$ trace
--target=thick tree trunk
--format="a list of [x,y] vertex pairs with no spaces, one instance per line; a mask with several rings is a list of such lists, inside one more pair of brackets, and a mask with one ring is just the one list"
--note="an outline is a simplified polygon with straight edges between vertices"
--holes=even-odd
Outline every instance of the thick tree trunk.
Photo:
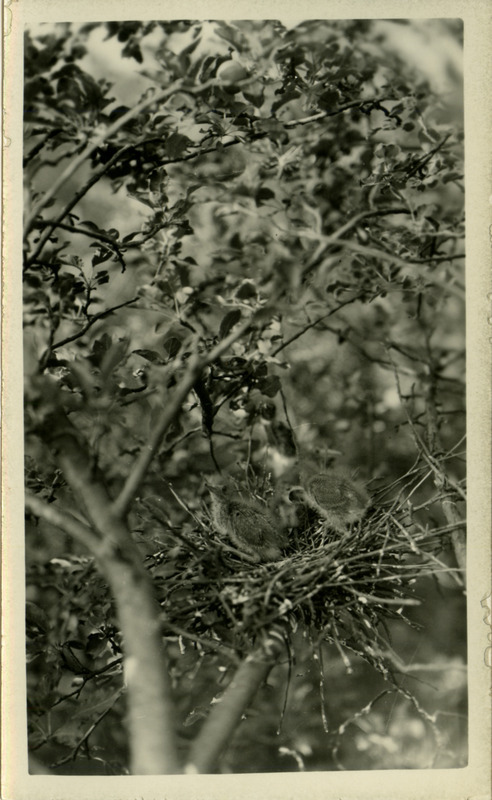
[[92,550],[113,594],[123,641],[124,658],[123,663],[125,684],[127,688],[128,728],[131,770],[135,774],[171,774],[180,772],[176,750],[171,689],[160,628],[158,603],[153,594],[153,585],[125,521],[114,513],[111,499],[78,431],[61,411],[46,424],[46,437],[58,455],[58,461],[88,524],[84,524],[68,513],[35,497],[26,500],[30,510],[71,533],[73,528]]
[[140,565],[140,553],[131,553],[131,548],[127,548],[123,557],[107,557],[102,560],[102,569],[109,582],[115,601],[124,644],[124,679],[127,689],[127,720],[130,742],[132,774],[170,774],[180,772],[176,752],[173,725],[173,707],[159,624],[158,609],[148,576]]

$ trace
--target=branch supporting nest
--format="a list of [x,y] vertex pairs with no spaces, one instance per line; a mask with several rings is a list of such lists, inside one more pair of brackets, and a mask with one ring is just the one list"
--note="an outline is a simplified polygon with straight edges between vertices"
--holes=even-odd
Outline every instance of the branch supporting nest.
[[188,763],[184,771],[189,774],[206,773],[214,769],[218,759],[237,729],[242,717],[262,684],[280,657],[284,649],[284,642],[277,630],[271,630],[258,648],[245,658],[237,670],[219,703],[213,707],[199,734],[196,738],[191,749]]

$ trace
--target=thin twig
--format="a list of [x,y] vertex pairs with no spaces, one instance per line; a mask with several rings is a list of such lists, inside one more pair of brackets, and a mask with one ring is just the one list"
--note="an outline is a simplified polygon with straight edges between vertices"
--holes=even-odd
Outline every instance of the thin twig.
[[[172,631],[174,635],[188,639],[201,645],[208,648],[213,648],[211,652],[215,652],[220,649],[221,653],[223,649],[233,651],[227,656],[236,666],[239,662],[239,660],[234,647],[223,640],[207,639],[196,634],[192,633],[181,627],[164,619],[164,627]],[[169,638],[166,633],[164,633],[165,638]]]
[[[76,234],[84,235],[90,238],[96,239],[108,244],[114,251],[124,271],[126,270],[126,264],[122,254],[120,248],[127,246],[123,243],[120,243],[108,235],[103,233],[89,230],[60,222],[56,222],[56,227]],[[52,221],[44,220],[38,220],[35,226],[46,227],[52,225]]]
[[119,309],[130,305],[138,301],[139,297],[134,297],[133,299],[129,300],[108,309],[106,309],[94,315],[85,326],[76,333],[54,343],[49,349],[52,351],[69,343],[78,339],[86,333],[95,323]]
[[115,659],[104,667],[98,670],[91,671],[89,675],[82,675],[82,684],[73,691],[58,698],[50,707],[43,712],[44,715],[50,712],[52,708],[58,705],[74,696],[78,698],[88,682],[111,670],[115,666],[117,666],[123,663],[123,657]]
[[447,141],[450,138],[451,134],[447,134],[428,154],[418,161],[416,165],[409,171],[406,174],[407,179],[411,177],[424,167],[432,158],[444,145]]
[[55,220],[51,220],[50,224],[41,236],[34,252],[26,261],[24,271],[30,267],[37,259],[51,235],[58,225],[63,220],[85,195],[89,191],[91,187],[97,183],[126,152],[131,149],[131,146],[125,145],[118,150],[112,157],[97,170],[92,175],[84,185],[73,195],[71,199],[58,215]]
[[122,694],[124,690],[122,689],[117,692],[112,704],[106,708],[92,724],[78,742],[70,754],[49,766],[53,769],[75,760],[80,749],[85,744],[87,744],[89,737],[104,718],[113,708],[113,707]]
[[206,527],[203,522],[189,507],[179,496],[174,489],[172,485],[169,481],[166,481],[168,487],[171,493],[178,503],[197,524],[202,527]]
[[293,342],[299,338],[310,329],[314,327],[325,319],[331,316],[344,307],[356,301],[361,296],[357,295],[339,304],[328,312],[322,315],[312,322],[307,325],[287,340],[279,345],[272,351],[271,356],[274,357]]
[[[63,127],[57,127],[45,134],[44,138],[37,142],[33,147],[26,155],[23,160],[23,167],[25,168],[28,164],[44,147],[49,141],[63,131]],[[41,131],[31,131],[29,135],[41,135],[41,133],[46,133],[46,129]],[[28,138],[29,134],[24,138]]]
[[466,501],[466,494],[456,482],[443,472],[437,459],[432,455],[423,439],[419,434],[413,421],[409,413],[401,391],[401,389],[398,372],[390,354],[391,344],[386,348],[392,363],[399,398],[406,416],[416,445],[426,462],[429,466],[434,474],[439,484],[445,485],[446,483],[453,488],[462,500]]

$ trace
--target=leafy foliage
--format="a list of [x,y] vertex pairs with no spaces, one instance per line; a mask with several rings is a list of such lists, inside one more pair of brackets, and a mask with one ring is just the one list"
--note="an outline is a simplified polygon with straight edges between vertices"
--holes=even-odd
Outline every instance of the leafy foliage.
[[[68,417],[113,498],[120,497],[165,413],[191,378],[129,502],[128,522],[159,597],[163,635],[167,642],[181,734],[208,714],[207,685],[245,654],[274,621],[288,641],[296,640],[300,662],[327,641],[359,655],[387,677],[395,660],[384,626],[398,620],[429,572],[445,576],[457,572],[451,542],[462,529],[464,407],[462,130],[426,80],[376,40],[374,22],[312,20],[289,29],[279,21],[108,22],[26,34],[26,207],[24,269],[27,486],[33,494],[88,521],[87,509],[64,475],[53,440],[53,420]],[[111,773],[127,771],[127,745],[115,720],[125,715],[120,669],[122,642],[109,590],[90,557],[68,538],[60,548],[44,521],[28,529],[28,580],[32,622],[28,636],[31,745],[59,769],[71,760]],[[224,550],[211,525],[203,476],[230,472],[242,487],[274,506],[291,538],[283,562],[252,567]],[[294,463],[317,449],[318,464],[334,457],[369,483],[374,506],[355,532],[327,543],[317,519],[293,517],[284,492],[299,481]],[[362,715],[376,730],[354,745],[366,767],[420,766],[432,724],[415,700],[420,728],[414,761],[404,763],[407,741],[381,755],[374,743],[385,725],[374,704]],[[276,768],[297,769],[311,753],[309,768],[338,768],[340,757],[304,748],[289,729]],[[125,95],[93,57],[111,46],[134,68],[132,89]],[[401,705],[403,739],[419,726]],[[461,592],[459,579],[440,578],[447,592]],[[349,748],[343,758],[353,769],[363,765]],[[237,752],[227,769],[248,769]],[[444,749],[441,732],[434,743],[437,762]],[[252,752],[249,763],[267,770],[266,762]],[[361,708],[354,696],[346,719]]]

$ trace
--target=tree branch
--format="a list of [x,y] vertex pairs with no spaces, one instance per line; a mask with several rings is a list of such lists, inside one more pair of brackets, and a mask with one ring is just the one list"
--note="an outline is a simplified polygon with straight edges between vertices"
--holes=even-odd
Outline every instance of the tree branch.
[[399,207],[393,208],[389,207],[371,211],[361,212],[350,219],[342,226],[332,233],[326,236],[321,236],[313,232],[300,231],[296,231],[294,235],[304,236],[307,238],[318,239],[319,243],[318,247],[307,263],[303,270],[302,274],[303,278],[319,264],[322,257],[330,245],[337,242],[348,232],[361,223],[364,219],[376,216],[385,216],[393,214],[408,214],[412,212],[404,207]]
[[280,635],[271,631],[266,642],[254,652],[246,657],[240,665],[218,704],[212,706],[212,710],[203,725],[191,748],[188,763],[184,771],[189,774],[202,773],[209,773],[215,770],[218,758],[231,740],[252,700],[273,667],[277,662],[284,648],[284,641]]
[[465,524],[455,504],[452,500],[446,498],[442,500],[442,509],[447,521],[452,528],[451,535],[451,539],[456,560],[458,567],[466,574],[466,541]]
[[205,356],[193,356],[185,373],[175,388],[173,394],[160,416],[140,454],[137,458],[118,497],[112,505],[112,511],[116,517],[123,518],[136,495],[141,484],[166,432],[179,415],[183,403],[202,371],[216,360],[236,341],[250,328],[256,316],[266,308],[262,307],[254,313],[240,325],[235,327],[227,337],[220,342]]
[[24,235],[28,234],[34,220],[47,205],[51,199],[55,198],[63,186],[75,173],[97,148],[101,147],[104,143],[120,130],[124,125],[151,105],[165,99],[175,93],[177,88],[181,85],[181,81],[176,81],[171,86],[160,92],[145,97],[131,109],[119,118],[106,130],[87,143],[86,147],[82,150],[76,158],[70,163],[33,207],[30,215],[26,220],[24,228]]
[[[408,261],[390,252],[377,248],[368,247],[349,240],[341,240],[344,235],[366,219],[379,216],[388,216],[394,214],[412,214],[411,210],[404,207],[386,207],[357,214],[330,235],[321,235],[313,231],[304,230],[284,231],[292,236],[317,240],[319,244],[314,253],[309,259],[302,272],[302,277],[306,277],[320,262],[326,251],[333,243],[364,255],[393,263],[403,268],[407,268],[414,265],[445,262],[464,258],[464,254],[440,256],[434,256],[428,259],[412,258]],[[445,284],[446,288],[461,297],[462,293],[455,290],[449,283]],[[433,281],[440,285],[445,286],[437,281]]]
[[410,214],[412,213],[410,209],[405,207],[383,207],[378,209],[362,212],[356,215],[349,220],[342,226],[330,235],[330,239],[334,241],[342,237],[346,233],[358,225],[366,219],[373,217],[386,216],[397,214]]
[[[173,94],[183,90],[182,81],[176,81],[171,87],[149,98],[144,98],[124,115],[116,120],[109,129],[87,145],[75,160],[71,162],[55,182],[51,189],[43,195],[27,217],[24,229],[24,239],[32,228],[35,218],[55,195],[61,187],[78,169],[81,165],[97,148],[101,146],[128,121],[138,114],[148,106],[167,98]],[[123,146],[98,170],[91,177],[87,182],[74,196],[63,210],[42,235],[35,251],[31,257],[27,260],[26,267],[30,266],[38,257],[53,231],[69,212],[87,192],[121,157],[128,150],[134,149],[147,143],[145,139],[138,143]],[[212,79],[197,87],[191,87],[185,90],[191,94],[196,94],[214,85],[228,86],[227,82]],[[240,85],[251,83],[251,78],[237,84]],[[175,160],[170,160],[166,163],[174,163]],[[195,153],[193,157],[199,154]]]
[[83,523],[68,512],[46,502],[37,495],[26,491],[25,496],[25,505],[27,510],[35,516],[42,519],[51,525],[68,534],[73,538],[82,544],[95,555],[97,556],[101,548],[101,541],[99,537],[95,536],[91,528]]
[[52,351],[69,343],[81,337],[98,321],[119,309],[130,305],[138,301],[138,296],[132,299],[105,310],[99,312],[92,317],[86,325],[75,334],[72,335],[51,345],[49,349]]
[[[279,120],[274,117],[256,117],[250,118],[250,122],[274,122],[282,124],[285,129],[288,130],[343,113],[348,110],[366,105],[373,105],[392,98],[373,99],[365,101],[357,100],[331,111],[322,111],[307,117],[286,121]],[[210,136],[208,133],[199,143],[193,146],[194,151],[185,155],[162,161],[158,168],[169,165],[188,161],[217,151],[217,145],[215,144],[202,150],[201,146]],[[244,135],[248,137],[247,142],[262,140],[270,135],[270,131],[244,131]],[[240,144],[244,144],[244,138],[235,137],[229,141],[220,143],[221,150]],[[151,139],[140,144],[146,144],[155,140]]]
[[[131,146],[125,145],[119,150],[104,164],[97,170],[93,174],[87,182],[74,194],[72,198],[59,214],[55,220],[51,220],[50,224],[45,231],[40,237],[38,244],[34,252],[26,261],[24,272],[37,259],[49,238],[58,225],[77,204],[80,200],[89,190],[124,154]],[[30,231],[26,230],[25,236]],[[31,225],[35,221],[33,219]]]
[[[106,234],[89,230],[90,229],[79,228],[75,226],[66,224],[60,221],[56,223],[56,227],[77,234],[83,235],[106,243],[112,248],[122,267],[122,271],[126,271],[126,264],[122,254],[120,248],[125,246],[115,240]],[[53,224],[52,221],[46,220],[38,220],[36,225],[45,228]]]
[[[57,451],[58,461],[67,481],[98,534],[96,556],[102,572],[112,590],[124,644],[124,678],[128,693],[128,723],[132,770],[134,774],[171,774],[179,772],[174,730],[174,714],[170,682],[160,629],[160,608],[154,595],[153,583],[143,564],[141,555],[126,524],[112,513],[111,499],[106,489],[101,475],[94,465],[82,436],[59,406],[44,425],[44,439]],[[48,513],[44,507],[37,505],[30,494],[29,499],[32,508]],[[64,524],[69,521],[65,514],[56,520]],[[70,530],[82,534],[70,524]],[[82,538],[86,539],[85,527]]]
[[[408,421],[411,433],[418,451],[430,468],[434,476],[434,484],[441,489],[448,485],[465,501],[466,497],[460,486],[445,473],[441,466],[439,459],[433,456],[419,434],[404,402],[401,389],[398,371],[391,357],[390,348],[386,347],[392,364],[399,398]],[[447,521],[454,529],[451,535],[456,560],[460,569],[465,573],[466,567],[466,548],[465,525],[457,509],[454,501],[445,497],[442,501],[441,506]],[[440,439],[435,414],[435,409],[431,403],[432,399],[427,396],[426,401],[429,433],[435,447],[441,448]]]
[[417,163],[406,175],[407,179],[411,177],[424,167],[432,158],[444,145],[447,141],[450,138],[451,134],[447,134],[432,150],[421,159]]
[[46,134],[41,140],[37,142],[25,156],[23,160],[23,168],[25,168],[30,162],[45,146],[52,138],[63,132],[63,128],[57,127],[49,131],[43,130],[39,132],[35,131],[31,131],[28,135],[27,131],[25,135],[25,140],[27,140],[30,135],[41,135],[41,133]]
[[418,267],[429,263],[450,261],[460,258],[464,258],[464,255],[454,256],[439,256],[424,260],[412,258],[407,260],[395,254],[379,248],[365,246],[349,240],[340,240],[336,241],[330,237],[319,237],[300,230],[297,235],[309,238],[316,238],[321,239],[321,243],[303,271],[303,277],[318,263],[321,256],[331,244],[333,244],[364,256],[388,262],[406,270],[412,267],[417,277],[421,277],[433,285],[462,299],[464,294],[462,288],[454,285],[450,280],[440,279],[427,271],[419,272]]
[[339,304],[328,312],[322,315],[312,322],[305,326],[297,333],[281,344],[272,351],[271,356],[275,356],[293,342],[302,336],[308,330],[314,327],[325,319],[331,316],[344,307],[356,301],[360,296],[356,296]]
[[79,740],[73,749],[71,753],[54,763],[50,765],[51,769],[54,769],[76,759],[78,753],[82,746],[87,744],[89,738],[100,723],[113,708],[114,705],[122,694],[123,690],[119,690],[116,695],[113,701],[96,719],[89,727],[87,730]]

